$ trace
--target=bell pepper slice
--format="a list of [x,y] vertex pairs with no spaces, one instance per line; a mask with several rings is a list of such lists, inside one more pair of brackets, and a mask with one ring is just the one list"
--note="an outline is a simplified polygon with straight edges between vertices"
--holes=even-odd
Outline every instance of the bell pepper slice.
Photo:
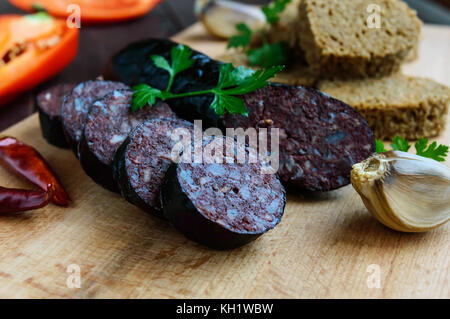
[[31,12],[37,7],[45,10],[50,14],[55,16],[64,17],[71,15],[71,13],[68,9],[69,5],[74,4],[78,5],[80,7],[81,15],[81,21],[89,24],[104,23],[108,23],[133,19],[142,16],[151,10],[160,0],[79,0],[9,0],[12,4],[21,9],[26,11]]
[[79,29],[75,28],[71,29],[66,25],[66,21],[62,19],[56,19],[44,13],[39,13],[22,16],[18,15],[0,15],[0,105],[7,103],[22,93],[32,88],[58,73],[68,65],[75,57],[78,49]]

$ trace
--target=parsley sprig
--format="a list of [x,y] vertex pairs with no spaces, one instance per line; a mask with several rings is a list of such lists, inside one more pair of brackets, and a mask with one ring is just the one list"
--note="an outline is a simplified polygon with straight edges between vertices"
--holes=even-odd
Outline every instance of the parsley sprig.
[[164,91],[154,88],[146,84],[141,84],[133,87],[134,92],[132,103],[132,110],[136,111],[147,105],[153,106],[158,99],[163,101],[178,98],[210,94],[214,95],[214,99],[210,106],[218,115],[222,115],[227,111],[232,114],[241,114],[247,116],[247,109],[244,102],[240,96],[254,91],[267,85],[269,79],[273,77],[285,67],[281,66],[274,66],[256,71],[242,66],[234,68],[232,64],[222,64],[220,67],[219,79],[216,87],[206,90],[191,92],[186,92],[174,94],[170,92],[174,80],[177,74],[191,67],[194,61],[191,57],[192,51],[187,47],[180,44],[171,50],[171,63],[161,56],[152,56],[153,63],[159,68],[166,70],[169,74],[169,79],[167,87]]
[[249,61],[250,65],[255,66],[269,67],[273,65],[277,65],[284,64],[286,59],[285,51],[285,47],[284,43],[278,42],[273,44],[265,43],[259,48],[255,48],[247,50],[247,54]]
[[278,22],[280,18],[280,14],[284,11],[286,7],[291,1],[292,0],[276,0],[272,3],[264,6],[262,8],[263,13],[264,13],[269,24],[274,24]]
[[[438,145],[436,141],[429,144],[429,140],[427,138],[423,138],[414,143],[416,154],[420,156],[430,158],[440,162],[444,162],[446,157],[449,150],[448,146],[442,144]],[[397,136],[392,140],[391,146],[393,150],[408,152],[411,146],[407,140],[401,137]],[[386,152],[384,145],[380,140],[376,140],[376,152],[379,153]]]
[[404,152],[408,152],[408,151],[410,148],[411,147],[409,143],[406,139],[399,137],[401,136],[397,136],[392,139],[392,143],[390,144],[393,150],[403,151]]
[[242,48],[244,49],[250,45],[251,41],[252,33],[253,33],[251,29],[245,23],[241,23],[236,25],[237,34],[231,37],[228,44],[228,48]]
[[[236,25],[237,34],[230,38],[228,45],[228,48],[239,48],[245,51],[249,60],[250,65],[255,66],[269,67],[282,64],[286,61],[285,44],[281,42],[270,44],[266,38],[266,29],[255,31],[260,34],[263,40],[262,46],[255,48],[250,48],[253,31],[244,23]],[[266,18],[267,23],[271,25],[277,23],[280,19],[280,15],[291,1],[292,0],[276,0],[273,2],[263,7],[262,10]]]

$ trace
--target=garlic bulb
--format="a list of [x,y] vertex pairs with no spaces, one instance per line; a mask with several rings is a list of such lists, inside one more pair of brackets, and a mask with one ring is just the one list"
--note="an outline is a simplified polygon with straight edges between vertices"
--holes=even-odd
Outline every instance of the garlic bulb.
[[195,12],[207,30],[214,35],[226,39],[236,34],[236,24],[245,23],[252,29],[258,29],[263,27],[266,21],[266,19],[260,8],[256,6],[248,5],[232,1],[222,0],[197,0],[195,4]]
[[359,194],[367,208],[375,218],[385,225],[396,230],[406,232],[424,232],[437,227],[447,222],[450,217],[450,169],[437,161],[408,153],[397,151],[390,151],[375,155],[360,163],[354,165],[351,174],[352,185]]

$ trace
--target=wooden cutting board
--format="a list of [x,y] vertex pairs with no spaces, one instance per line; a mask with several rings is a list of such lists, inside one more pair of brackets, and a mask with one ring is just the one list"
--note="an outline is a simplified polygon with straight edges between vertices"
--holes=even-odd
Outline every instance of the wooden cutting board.
[[[278,227],[247,246],[231,251],[212,251],[189,241],[164,221],[152,217],[129,204],[120,197],[99,187],[84,174],[72,153],[48,145],[41,136],[37,114],[1,133],[16,137],[37,148],[49,162],[65,184],[73,200],[68,209],[53,206],[16,216],[0,216],[0,298],[175,298],[391,298],[432,297],[449,298],[450,225],[422,234],[402,234],[386,228],[372,218],[351,186],[332,192],[314,195],[289,194],[284,218]],[[425,26],[420,60],[404,67],[407,73],[428,76],[450,86],[448,58],[450,54],[450,28]],[[222,55],[225,44],[209,37],[200,25],[195,25],[176,37],[176,39],[212,56]],[[0,169],[0,185],[9,187],[26,186],[5,170]],[[449,129],[438,141],[450,144]],[[76,288],[74,277],[80,269],[81,288]]]

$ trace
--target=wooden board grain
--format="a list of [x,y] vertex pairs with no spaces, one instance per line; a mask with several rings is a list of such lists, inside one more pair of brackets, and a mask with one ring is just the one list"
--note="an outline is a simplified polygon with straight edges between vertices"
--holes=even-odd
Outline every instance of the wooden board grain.
[[[47,144],[41,136],[37,116],[34,115],[2,133],[14,136],[35,147],[41,152],[62,179],[73,199],[71,206],[65,209],[54,206],[16,216],[0,216],[0,297],[11,298],[235,298],[391,298],[428,297],[449,298],[450,229],[448,225],[424,234],[403,234],[387,229],[372,218],[351,186],[332,192],[314,195],[290,194],[284,218],[279,226],[251,244],[233,251],[212,251],[187,240],[164,221],[151,217],[126,202],[119,196],[102,189],[85,176],[78,162],[70,151],[62,151]],[[450,86],[448,67],[450,28],[425,27],[420,60],[405,67],[408,73],[429,76]],[[209,38],[200,26],[196,25],[175,38],[213,56],[221,54],[225,43]],[[69,265],[77,265],[81,271],[81,288],[68,288]],[[9,187],[26,185],[4,170],[0,169],[0,185]],[[375,274],[372,269],[379,269],[381,286],[373,288],[368,283]],[[437,140],[450,144],[450,139],[448,130]]]

